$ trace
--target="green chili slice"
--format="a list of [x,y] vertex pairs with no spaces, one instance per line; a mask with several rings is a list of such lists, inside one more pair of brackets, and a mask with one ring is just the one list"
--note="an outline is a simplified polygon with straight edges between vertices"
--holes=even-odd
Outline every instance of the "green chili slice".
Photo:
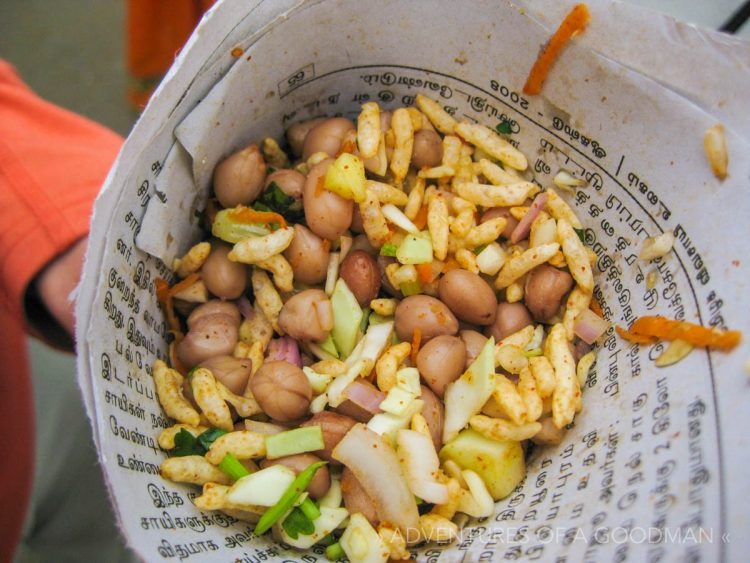
[[337,561],[344,558],[346,555],[341,545],[338,542],[331,545],[326,548],[325,554],[328,559],[332,561]]
[[254,532],[257,535],[261,535],[271,528],[275,522],[285,514],[294,504],[309,485],[317,470],[328,463],[321,461],[312,464],[302,471],[298,475],[276,504],[265,511],[256,525]]
[[247,470],[233,454],[227,452],[218,467],[235,481],[250,474]]

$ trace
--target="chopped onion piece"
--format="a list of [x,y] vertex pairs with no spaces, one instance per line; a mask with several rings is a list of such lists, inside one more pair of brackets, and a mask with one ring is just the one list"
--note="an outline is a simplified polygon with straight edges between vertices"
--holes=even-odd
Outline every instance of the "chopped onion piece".
[[643,243],[639,257],[642,260],[646,260],[647,261],[662,257],[669,253],[672,249],[675,241],[675,236],[671,231],[667,231],[659,235],[646,238]]
[[476,257],[476,263],[481,273],[492,276],[498,273],[507,260],[508,254],[497,242],[492,242],[485,247]]
[[587,308],[577,315],[575,319],[574,332],[578,337],[588,344],[592,344],[603,334],[609,329],[610,324],[606,321]]
[[349,367],[361,359],[364,363],[363,368],[363,377],[368,377],[377,360],[383,352],[390,341],[394,326],[394,321],[387,321],[382,323],[370,325],[365,335],[360,341],[346,360],[346,363]]
[[419,230],[409,218],[397,207],[391,204],[387,204],[382,206],[381,210],[386,219],[400,228],[409,233],[415,234],[419,232]]
[[254,309],[247,297],[243,295],[238,299],[235,302],[238,308],[244,319],[250,320],[254,317],[255,313]]
[[527,237],[530,231],[533,222],[541,212],[547,201],[549,195],[545,192],[541,192],[536,196],[529,209],[516,226],[513,231],[510,238],[511,242],[515,244]]
[[327,394],[323,393],[313,399],[310,404],[310,411],[312,414],[316,414],[324,410],[328,403],[328,399]]
[[361,513],[351,515],[350,520],[339,542],[350,563],[386,563],[390,555],[390,550],[388,546],[369,522]]
[[492,497],[488,490],[486,485],[480,476],[472,470],[463,470],[462,475],[476,504],[477,512],[469,515],[480,518],[487,517],[493,514],[494,510],[494,502]]
[[373,415],[382,412],[380,405],[386,400],[386,395],[376,387],[367,381],[360,378],[357,378],[345,390],[346,398],[361,408],[373,414]]
[[282,360],[301,368],[302,366],[302,361],[297,341],[290,337],[286,336],[272,340],[269,344],[268,351],[268,361]]
[[554,184],[562,189],[574,187],[582,187],[587,185],[587,183],[584,179],[576,178],[566,171],[560,170],[556,175],[553,180]]
[[389,444],[379,435],[362,424],[355,424],[333,450],[332,457],[350,469],[372,501],[379,519],[384,523],[389,523],[399,528],[403,534],[419,528],[419,516],[416,503],[400,467],[397,455]]
[[411,430],[401,429],[397,433],[398,457],[405,474],[407,483],[413,494],[428,502],[436,504],[445,504],[448,500],[448,489],[446,485],[436,481],[435,477],[439,468],[439,460],[434,445],[430,436]]
[[330,385],[327,392],[329,404],[334,408],[339,406],[346,398],[345,389],[361,375],[366,364],[363,360],[359,360],[349,367],[346,373],[337,377]]
[[340,238],[340,246],[339,250],[340,254],[339,257],[339,264],[342,263],[348,253],[351,249],[353,242],[352,237],[342,235]]

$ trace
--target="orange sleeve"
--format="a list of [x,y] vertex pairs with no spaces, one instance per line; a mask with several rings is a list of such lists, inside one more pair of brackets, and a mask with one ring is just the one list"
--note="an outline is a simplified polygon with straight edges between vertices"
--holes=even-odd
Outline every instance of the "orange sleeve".
[[107,129],[39,98],[23,83],[9,64],[0,59],[0,305],[19,321],[24,319],[24,295],[32,279],[49,261],[87,234],[93,202],[121,145],[121,138]]

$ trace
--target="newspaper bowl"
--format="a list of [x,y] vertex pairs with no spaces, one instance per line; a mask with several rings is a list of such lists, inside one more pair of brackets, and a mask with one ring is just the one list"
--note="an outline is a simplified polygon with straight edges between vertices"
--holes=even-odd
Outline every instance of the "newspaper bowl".
[[[495,1],[413,2],[335,0],[284,2],[221,2],[204,18],[128,139],[95,206],[90,245],[77,308],[79,379],[119,523],[130,545],[145,560],[319,561],[321,550],[304,554],[253,536],[251,527],[218,513],[200,512],[192,503],[199,489],[168,482],[158,475],[164,455],[155,438],[168,423],[155,397],[150,365],[166,355],[166,324],[155,295],[154,279],[172,276],[169,265],[200,237],[197,214],[205,204],[215,163],[243,143],[269,135],[279,139],[290,123],[320,115],[356,115],[362,102],[372,99],[388,109],[411,104],[418,92],[434,98],[452,114],[493,126],[505,120],[512,126],[511,138],[529,158],[535,180],[546,187],[561,169],[587,181],[564,197],[585,223],[584,241],[596,254],[597,298],[610,322],[625,326],[640,315],[653,314],[748,331],[748,297],[747,184],[750,173],[746,112],[726,124],[730,155],[729,177],[722,183],[711,174],[703,152],[703,131],[734,110],[733,84],[747,84],[747,66],[728,65],[717,53],[738,48],[681,26],[675,46],[703,44],[697,52],[708,73],[734,68],[723,104],[713,104],[702,85],[690,90],[690,72],[664,84],[574,41],[551,72],[541,96],[525,96],[521,87],[549,31],[523,9]],[[610,331],[598,347],[598,359],[584,387],[584,407],[562,444],[533,450],[524,482],[496,505],[496,515],[465,527],[458,543],[417,549],[418,561],[550,560],[556,556],[579,560],[739,559],[747,550],[747,471],[748,386],[742,366],[747,346],[729,355],[697,350],[674,367],[655,368],[654,361],[664,347],[629,345]],[[644,43],[649,42],[645,15],[604,2],[594,2],[595,18],[588,33],[593,44],[621,13],[644,23]],[[644,238],[667,231],[676,234],[674,252],[651,263],[637,259]],[[637,54],[626,65],[637,69]]]

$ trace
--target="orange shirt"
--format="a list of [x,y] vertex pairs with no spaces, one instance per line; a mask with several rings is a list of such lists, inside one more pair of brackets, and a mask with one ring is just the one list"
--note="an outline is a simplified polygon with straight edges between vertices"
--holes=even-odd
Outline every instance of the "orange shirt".
[[24,302],[29,284],[45,265],[88,232],[93,201],[121,145],[121,138],[105,128],[42,100],[24,85],[11,66],[0,59],[0,413],[4,430],[3,461],[0,465],[0,555],[0,561],[10,560],[22,528],[33,475],[34,428],[32,398],[25,339],[26,333],[39,329],[44,332],[51,321],[35,308],[27,309]]

